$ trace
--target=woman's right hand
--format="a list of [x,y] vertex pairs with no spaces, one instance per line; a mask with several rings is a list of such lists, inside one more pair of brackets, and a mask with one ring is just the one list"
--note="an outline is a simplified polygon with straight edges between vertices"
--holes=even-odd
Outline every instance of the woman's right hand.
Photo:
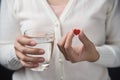
[[18,35],[14,44],[16,55],[20,61],[23,66],[24,67],[29,68],[33,68],[38,66],[38,63],[43,62],[44,62],[44,58],[42,57],[35,57],[27,56],[27,54],[31,54],[38,55],[39,54],[40,55],[44,54],[44,50],[37,48],[30,48],[25,46],[31,46],[31,47],[36,45],[37,43],[31,39],[23,35],[19,35],[19,37]]

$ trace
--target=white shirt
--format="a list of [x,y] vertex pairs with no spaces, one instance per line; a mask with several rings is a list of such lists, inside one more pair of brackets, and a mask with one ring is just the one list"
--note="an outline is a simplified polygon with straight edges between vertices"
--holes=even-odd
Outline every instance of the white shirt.
[[[118,0],[69,0],[69,1],[64,10],[59,18],[57,18],[57,17],[48,4],[46,0],[3,0],[4,5],[2,5],[0,28],[0,58],[1,64],[10,69],[16,70],[16,71],[13,76],[13,80],[110,80],[108,73],[107,67],[115,67],[120,66],[120,21],[120,13],[118,9],[117,11],[117,6]],[[74,28],[79,28],[83,30],[86,35],[96,46],[96,48],[100,55],[100,57],[98,61],[91,63],[93,62],[82,61],[84,62],[73,63],[66,61],[57,49],[57,45],[55,44],[54,48],[54,52],[52,58],[49,69],[43,72],[34,72],[29,69],[21,68],[22,66],[17,58],[15,54],[14,45],[15,37],[19,34],[21,34],[26,30],[32,27],[36,26],[37,25],[45,25],[43,26],[51,25],[55,25],[56,37],[56,42],[67,32]],[[75,45],[80,45],[80,41],[75,39],[73,41]]]

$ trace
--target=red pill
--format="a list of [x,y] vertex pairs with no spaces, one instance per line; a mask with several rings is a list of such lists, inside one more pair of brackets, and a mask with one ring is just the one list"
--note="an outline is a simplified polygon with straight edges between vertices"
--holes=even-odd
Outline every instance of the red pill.
[[80,30],[78,29],[74,29],[73,32],[76,36],[77,35],[80,33]]

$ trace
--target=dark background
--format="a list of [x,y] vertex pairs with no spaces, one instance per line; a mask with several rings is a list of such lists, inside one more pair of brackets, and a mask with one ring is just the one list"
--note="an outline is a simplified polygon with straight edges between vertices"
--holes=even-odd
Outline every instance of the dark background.
[[[0,80],[12,80],[12,74],[14,71],[9,70],[1,66],[0,67]],[[109,73],[111,77],[111,80],[120,80],[120,67],[118,68],[109,68]]]
[[118,68],[109,68],[109,73],[111,77],[111,80],[120,80],[120,67]]
[[0,65],[0,80],[12,80],[12,75],[13,71],[7,69]]

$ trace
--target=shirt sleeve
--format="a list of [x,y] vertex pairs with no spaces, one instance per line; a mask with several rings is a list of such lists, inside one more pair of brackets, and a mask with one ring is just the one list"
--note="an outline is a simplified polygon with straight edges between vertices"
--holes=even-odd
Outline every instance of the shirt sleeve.
[[111,11],[108,12],[107,17],[108,15],[106,22],[106,36],[107,34],[106,38],[106,42],[105,45],[104,45],[97,47],[96,48],[100,55],[100,57],[95,63],[99,64],[106,67],[116,67],[120,66],[120,3],[118,6],[118,1],[120,0],[113,0],[113,6],[111,10]]
[[22,66],[20,63],[20,62],[16,56],[14,47],[14,43],[16,36],[20,34],[20,29],[19,29],[20,27],[17,21],[13,15],[14,11],[14,4],[15,0],[2,0],[1,6],[1,10],[0,15],[1,16],[0,19],[0,64],[1,64],[5,67],[9,69],[14,70],[21,68]]

